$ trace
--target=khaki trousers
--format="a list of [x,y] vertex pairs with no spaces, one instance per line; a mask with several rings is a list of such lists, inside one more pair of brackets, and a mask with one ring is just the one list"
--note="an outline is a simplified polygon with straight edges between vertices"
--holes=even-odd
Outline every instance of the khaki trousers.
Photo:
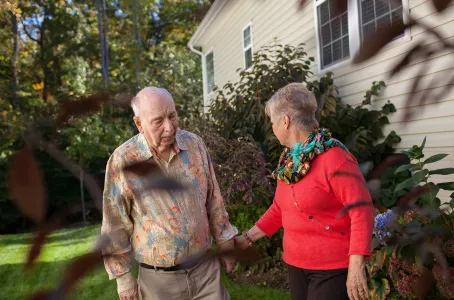
[[139,276],[138,280],[140,296],[142,300],[230,300],[230,296],[221,281],[221,264],[218,258],[214,258],[203,261],[191,269],[175,271],[166,271],[150,269],[139,267]]

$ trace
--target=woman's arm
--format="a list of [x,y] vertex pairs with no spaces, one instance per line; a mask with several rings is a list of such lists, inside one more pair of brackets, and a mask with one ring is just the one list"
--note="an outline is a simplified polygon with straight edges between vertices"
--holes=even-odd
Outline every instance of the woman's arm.
[[251,245],[249,244],[255,242],[265,236],[271,237],[275,233],[282,227],[282,216],[280,208],[274,199],[273,203],[260,219],[257,221],[255,226],[254,226],[246,232],[246,236],[242,235],[235,237],[235,246],[241,249],[245,249]]

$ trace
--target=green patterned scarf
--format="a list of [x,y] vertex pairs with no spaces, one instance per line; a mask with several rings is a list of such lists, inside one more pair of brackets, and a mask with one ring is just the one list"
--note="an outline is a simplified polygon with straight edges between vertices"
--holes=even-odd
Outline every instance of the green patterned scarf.
[[292,184],[297,182],[305,176],[306,176],[310,169],[310,163],[318,154],[323,153],[329,149],[335,147],[340,147],[345,150],[348,151],[346,147],[338,140],[331,138],[331,132],[324,128],[320,128],[311,132],[304,143],[294,143],[291,148],[286,147],[280,157],[277,169],[271,174],[274,179],[285,181],[288,184]]

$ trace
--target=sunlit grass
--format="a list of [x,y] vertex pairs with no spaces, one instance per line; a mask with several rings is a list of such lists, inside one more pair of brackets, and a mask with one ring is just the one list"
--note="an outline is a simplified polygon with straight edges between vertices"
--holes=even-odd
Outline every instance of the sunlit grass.
[[[81,228],[64,229],[51,236],[42,253],[35,267],[29,271],[23,271],[23,265],[27,251],[30,246],[30,235],[26,234],[0,236],[0,279],[2,287],[0,291],[0,299],[24,299],[27,295],[40,290],[54,287],[60,279],[69,260],[90,250],[93,246],[96,235],[99,231],[99,226],[90,226]],[[81,281],[71,299],[118,299],[116,291],[116,283],[109,280],[102,264]],[[276,299],[283,300],[290,299],[287,292],[273,289],[255,286],[243,286],[234,283],[224,276],[224,282],[233,300],[269,300]]]

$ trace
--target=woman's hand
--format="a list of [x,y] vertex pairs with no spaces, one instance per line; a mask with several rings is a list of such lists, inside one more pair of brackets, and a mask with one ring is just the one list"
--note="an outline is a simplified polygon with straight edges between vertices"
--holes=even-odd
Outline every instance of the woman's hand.
[[234,241],[235,247],[235,248],[239,249],[244,250],[248,248],[249,248],[249,241],[242,235],[235,237]]
[[366,276],[366,271],[364,259],[364,256],[360,255],[350,255],[350,261],[348,270],[347,285],[347,289],[348,295],[351,300],[365,300],[369,299],[369,293]]

